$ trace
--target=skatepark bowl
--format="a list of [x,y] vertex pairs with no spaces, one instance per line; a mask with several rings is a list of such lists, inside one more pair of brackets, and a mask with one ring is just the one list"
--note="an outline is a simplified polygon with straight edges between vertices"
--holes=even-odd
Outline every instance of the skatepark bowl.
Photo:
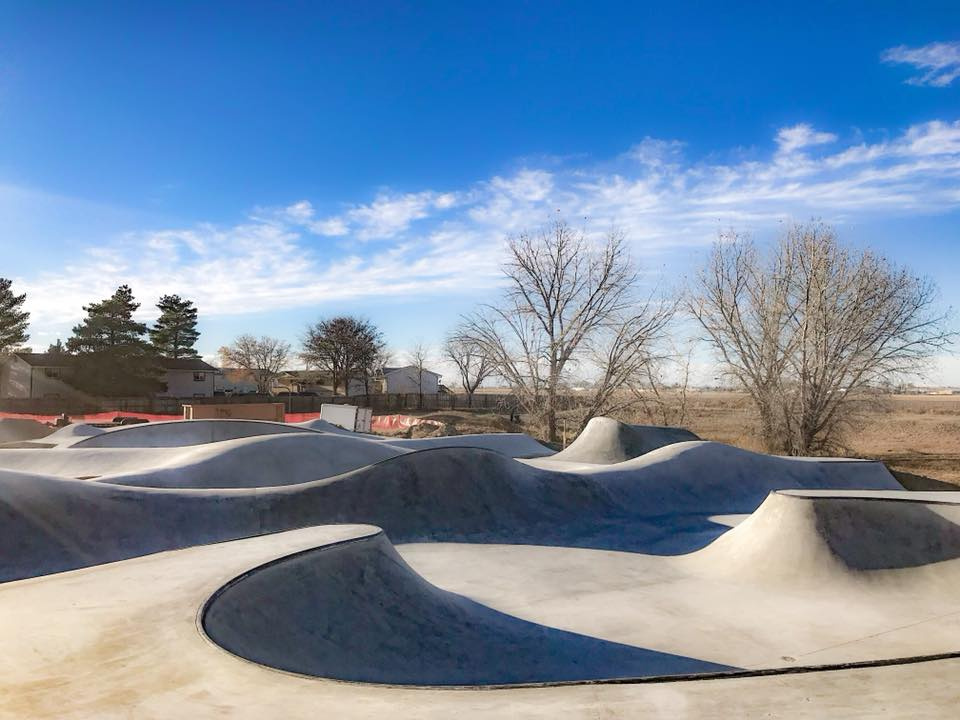
[[960,667],[960,508],[952,492],[907,492],[879,462],[773,457],[701,440],[684,429],[633,426],[597,417],[569,447],[557,454],[521,433],[397,439],[348,432],[321,422],[294,424],[232,420],[160,421],[108,430],[76,424],[53,432],[20,420],[0,426],[0,628],[6,641],[0,661],[0,717],[313,717],[324,709],[338,717],[563,716],[764,717],[774,709],[788,717],[951,716],[952,678]]

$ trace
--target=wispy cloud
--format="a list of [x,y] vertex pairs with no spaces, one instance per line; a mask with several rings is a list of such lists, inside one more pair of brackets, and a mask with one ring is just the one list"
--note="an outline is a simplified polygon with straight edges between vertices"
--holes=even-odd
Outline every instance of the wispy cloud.
[[780,154],[792,154],[799,150],[814,146],[832,143],[837,140],[837,136],[833,133],[817,131],[808,124],[798,124],[793,126],[782,128],[777,133],[776,140]]
[[884,62],[891,63],[908,64],[923,73],[912,77],[905,82],[916,85],[939,87],[949,86],[956,78],[960,77],[960,42],[935,42],[922,46],[913,48],[902,45],[888,49],[882,53],[881,58]]
[[54,326],[68,329],[82,314],[81,306],[110,294],[119,283],[129,283],[146,305],[166,292],[178,292],[194,299],[205,316],[249,313],[312,306],[351,298],[421,296],[475,292],[479,297],[497,284],[505,236],[561,215],[600,233],[615,225],[626,231],[638,255],[712,242],[719,227],[732,225],[757,231],[788,218],[816,215],[834,221],[944,212],[960,208],[960,121],[934,121],[913,125],[897,135],[872,142],[843,142],[838,134],[800,123],[774,132],[768,151],[752,151],[749,160],[687,159],[682,141],[648,138],[612,160],[525,167],[459,188],[408,192],[383,190],[369,201],[343,205],[341,213],[320,217],[306,198],[279,208],[258,208],[240,222],[129,232],[79,250],[65,266],[51,264],[17,280],[19,289],[27,291],[36,331]]

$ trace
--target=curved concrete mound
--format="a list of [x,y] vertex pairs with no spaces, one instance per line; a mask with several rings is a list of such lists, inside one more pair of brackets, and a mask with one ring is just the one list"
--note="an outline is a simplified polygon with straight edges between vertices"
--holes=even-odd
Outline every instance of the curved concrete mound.
[[230,652],[261,664],[301,674],[352,681],[423,686],[500,685],[581,681],[615,678],[721,673],[735,668],[565,632],[515,618],[431,585],[408,566],[382,533],[294,555],[250,571],[219,590],[204,608],[202,623],[208,636]]
[[701,440],[698,436],[685,428],[636,425],[627,424],[608,417],[598,417],[590,420],[585,428],[569,446],[549,459],[559,461],[598,464],[614,464],[635,458],[662,447],[675,443]]
[[[137,487],[0,470],[0,581],[77,568],[165,550],[321,524],[359,522],[383,527],[397,542],[443,540],[560,545],[678,554],[700,549],[728,529],[709,520],[713,515],[752,512],[773,488],[860,488],[891,489],[900,487],[879,462],[817,462],[766,457],[714,443],[688,443],[666,447],[637,459],[591,472],[559,472],[526,464],[487,449],[443,448],[407,453],[330,478],[284,486],[206,489]],[[75,450],[9,451],[69,454]]]
[[100,482],[141,487],[209,489],[214,488],[248,488],[293,485],[332,477],[398,456],[405,451],[391,446],[367,441],[359,437],[345,437],[322,433],[282,433],[242,438],[197,446],[189,446],[179,451],[159,467],[151,467],[133,472],[112,474],[99,478]]
[[828,577],[864,578],[868,571],[899,570],[915,568],[960,558],[960,503],[944,499],[944,494],[900,492],[851,492],[842,494],[788,490],[773,492],[749,518],[696,554],[697,560],[726,574],[745,576],[768,582],[787,581],[792,582],[821,581]]
[[324,421],[316,420],[293,424],[253,420],[211,419],[207,420],[179,420],[145,423],[102,431],[91,438],[82,435],[55,437],[59,446],[77,449],[110,448],[173,448],[215,443],[240,438],[289,433],[321,433],[363,440],[410,450],[446,447],[473,447],[493,450],[512,457],[529,458],[553,455],[553,451],[523,433],[482,434],[416,439],[394,439],[347,431]]
[[202,444],[266,434],[308,432],[305,428],[278,422],[250,420],[218,419],[214,420],[180,420],[153,422],[119,427],[79,440],[71,445],[75,448],[140,448],[177,447]]
[[106,432],[106,429],[85,423],[72,423],[56,430],[47,437],[45,441],[54,443],[58,445],[70,445],[79,440],[93,436],[102,434]]

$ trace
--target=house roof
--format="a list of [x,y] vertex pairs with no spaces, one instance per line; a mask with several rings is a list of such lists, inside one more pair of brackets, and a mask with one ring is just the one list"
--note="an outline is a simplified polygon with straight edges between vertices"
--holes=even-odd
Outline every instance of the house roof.
[[[417,373],[418,367],[411,365],[396,367],[383,367],[383,374],[387,375],[397,371],[404,370],[411,370]],[[442,374],[431,371],[424,367],[422,372],[434,375],[438,377],[442,377]]]
[[66,367],[74,363],[76,360],[75,356],[63,353],[43,353],[21,352],[15,352],[12,354],[30,365],[36,367]]
[[199,358],[180,358],[176,359],[166,358],[160,358],[157,363],[163,368],[167,370],[181,370],[199,372],[215,372],[218,370]]
[[[15,352],[14,355],[32,367],[68,367],[76,363],[78,356],[62,353],[39,353]],[[159,358],[158,365],[166,370],[181,370],[198,372],[216,372],[216,368],[198,358],[181,358],[177,359]]]

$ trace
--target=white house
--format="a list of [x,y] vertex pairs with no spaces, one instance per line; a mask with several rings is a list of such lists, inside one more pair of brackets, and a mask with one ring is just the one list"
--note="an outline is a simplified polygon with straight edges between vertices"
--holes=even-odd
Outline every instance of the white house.
[[382,392],[390,394],[399,393],[412,393],[435,394],[439,392],[440,380],[442,375],[426,369],[419,372],[417,366],[406,366],[404,367],[387,367],[383,368],[382,387]]
[[166,390],[159,392],[158,396],[186,398],[193,397],[213,397],[215,387],[215,377],[219,370],[198,358],[190,358],[172,359],[162,358],[157,363],[163,368],[164,372],[160,379],[166,386]]

